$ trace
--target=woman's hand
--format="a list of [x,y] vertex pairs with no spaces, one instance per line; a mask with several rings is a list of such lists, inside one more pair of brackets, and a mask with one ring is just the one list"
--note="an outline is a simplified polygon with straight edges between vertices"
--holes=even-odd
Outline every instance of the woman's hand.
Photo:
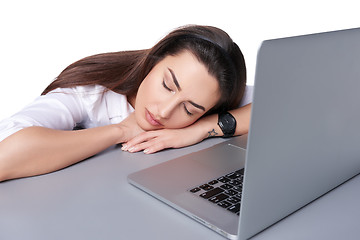
[[142,151],[147,154],[153,153],[167,148],[179,148],[187,146],[192,145],[201,141],[207,136],[198,132],[196,132],[190,125],[190,127],[179,129],[166,129],[144,132],[140,134],[124,144],[123,145],[122,150],[131,152],[135,152]]

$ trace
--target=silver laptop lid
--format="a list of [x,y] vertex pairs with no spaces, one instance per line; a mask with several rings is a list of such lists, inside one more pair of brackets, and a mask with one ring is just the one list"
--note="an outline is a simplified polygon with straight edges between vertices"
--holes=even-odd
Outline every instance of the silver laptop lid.
[[360,172],[360,29],[348,30],[266,41],[262,45],[258,53],[255,88],[250,131],[249,135],[245,179],[240,219],[240,239],[248,238],[337,186]]

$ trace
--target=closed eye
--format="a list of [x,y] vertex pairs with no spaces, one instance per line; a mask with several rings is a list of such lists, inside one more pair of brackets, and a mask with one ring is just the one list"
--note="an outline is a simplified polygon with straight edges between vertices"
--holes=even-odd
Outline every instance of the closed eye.
[[191,116],[194,114],[190,112],[187,108],[185,103],[183,103],[185,111],[187,115]]
[[173,93],[174,91],[166,85],[165,81],[163,80],[162,84],[165,89]]

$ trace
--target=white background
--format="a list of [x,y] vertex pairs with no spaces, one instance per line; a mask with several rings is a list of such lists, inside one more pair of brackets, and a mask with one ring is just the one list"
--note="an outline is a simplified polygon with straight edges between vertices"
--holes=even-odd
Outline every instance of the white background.
[[350,28],[360,27],[359,7],[356,1],[340,0],[335,1],[329,0],[223,0],[149,0],[145,1],[133,0],[122,0],[114,1],[106,0],[96,1],[88,0],[84,1],[70,0],[52,1],[30,0],[1,1],[0,6],[0,119],[7,117],[19,110],[41,93],[44,88],[69,64],[88,55],[104,52],[150,48],[167,33],[177,27],[187,24],[196,24],[213,25],[224,29],[241,48],[247,61],[248,75],[248,83],[253,85],[256,55],[261,41],[267,39]]

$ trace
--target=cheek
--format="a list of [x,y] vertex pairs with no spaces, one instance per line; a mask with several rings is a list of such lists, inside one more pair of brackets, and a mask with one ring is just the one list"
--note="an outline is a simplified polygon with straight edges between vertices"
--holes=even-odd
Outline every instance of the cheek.
[[178,114],[174,114],[174,116],[168,120],[166,126],[165,124],[165,128],[172,128],[176,129],[183,128],[189,126],[198,120],[198,118],[190,117],[186,115],[183,113],[179,112]]
[[155,81],[151,80],[151,78],[146,78],[140,86],[138,92],[136,99],[137,103],[139,100],[139,102],[144,103],[153,102],[159,94],[159,85],[161,84]]
[[143,80],[145,81],[141,84],[137,93],[135,105],[135,116],[137,124],[143,129],[147,131],[150,130],[155,130],[158,128],[155,128],[148,123],[145,117],[146,112],[145,108],[151,111],[153,111],[155,105],[158,100],[158,95],[160,94],[157,94],[158,89],[157,89],[153,86],[156,84],[151,84],[151,82]]
[[140,110],[146,106],[144,106],[151,98],[151,93],[152,93],[151,89],[148,88],[147,84],[143,83],[142,83],[139,88],[136,96],[135,109],[136,111]]
[[148,123],[146,121],[144,117],[145,113],[146,112],[141,111],[137,111],[136,109],[135,114],[136,121],[139,127],[146,131],[151,130],[152,130]]

